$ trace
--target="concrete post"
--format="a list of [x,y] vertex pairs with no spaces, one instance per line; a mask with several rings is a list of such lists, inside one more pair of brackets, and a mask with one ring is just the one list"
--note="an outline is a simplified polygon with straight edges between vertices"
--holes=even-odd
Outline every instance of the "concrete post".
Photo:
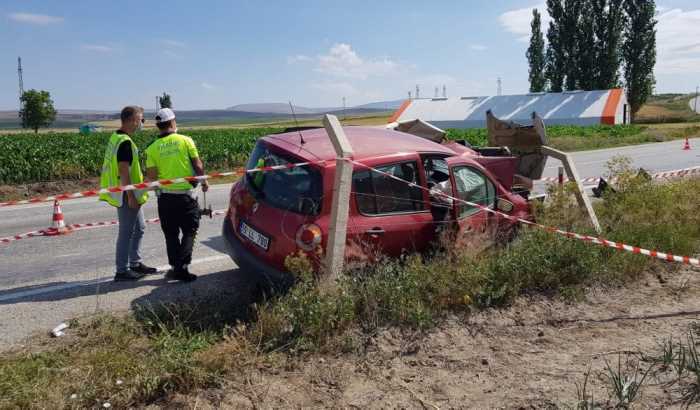
[[345,253],[349,207],[353,167],[352,163],[340,158],[352,158],[353,150],[336,116],[327,114],[323,119],[323,124],[332,143],[337,156],[332,200],[331,215],[325,263],[327,274],[325,282],[329,284],[334,283],[338,276],[342,272]]
[[574,181],[577,186],[576,197],[580,207],[585,209],[593,226],[599,235],[602,231],[600,225],[594,210],[590,201],[584,190],[584,188],[573,161],[567,153],[555,149],[547,146],[542,146],[540,151],[544,154],[560,160],[564,166],[569,180]]

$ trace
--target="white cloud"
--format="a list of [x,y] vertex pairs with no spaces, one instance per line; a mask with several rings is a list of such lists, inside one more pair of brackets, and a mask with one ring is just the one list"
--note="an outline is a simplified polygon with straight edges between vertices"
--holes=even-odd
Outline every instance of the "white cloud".
[[111,47],[103,45],[87,44],[81,46],[81,49],[85,51],[97,52],[102,53],[109,53],[115,50]]
[[50,24],[63,22],[65,18],[61,17],[53,16],[41,14],[23,13],[19,12],[20,13],[10,13],[8,16],[11,20],[22,23],[34,24],[39,25],[46,25]]
[[349,44],[341,43],[337,43],[331,47],[328,54],[318,56],[318,65],[314,70],[324,74],[339,77],[361,79],[366,79],[371,76],[380,76],[388,74],[395,71],[399,65],[385,57],[377,59],[365,59],[360,57],[352,48]]
[[657,34],[657,64],[654,72],[662,74],[692,74],[700,72],[700,9],[685,11],[681,9],[670,9],[658,15]]
[[206,82],[202,82],[201,85],[202,88],[209,90],[215,89],[216,88],[215,86],[211,84]]
[[534,8],[538,9],[541,15],[541,25],[543,33],[546,33],[549,23],[551,19],[548,14],[546,6],[543,2],[529,7],[512,10],[505,12],[498,17],[499,23],[509,32],[518,36],[518,41],[523,42],[529,41],[531,31],[532,11]]
[[289,56],[287,58],[287,64],[294,64],[310,61],[313,59],[310,57],[305,55],[297,54],[299,55]]
[[174,51],[170,50],[164,50],[162,54],[173,59],[181,60],[183,57],[182,55]]
[[161,39],[160,42],[163,45],[167,47],[174,48],[185,48],[187,45],[183,42],[170,39]]
[[346,82],[340,82],[324,81],[318,83],[312,84],[312,87],[316,89],[333,95],[349,96],[358,95],[358,90],[354,86]]
[[470,44],[470,49],[474,51],[484,51],[488,49],[488,47],[484,45],[480,44],[472,44],[471,46]]

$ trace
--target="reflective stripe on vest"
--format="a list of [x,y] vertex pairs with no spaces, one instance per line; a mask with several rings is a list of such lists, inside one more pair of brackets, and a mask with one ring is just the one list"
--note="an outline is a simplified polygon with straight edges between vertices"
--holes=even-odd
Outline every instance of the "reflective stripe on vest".
[[[131,183],[135,184],[143,182],[143,176],[140,165],[138,150],[136,146],[127,134],[112,133],[106,148],[100,180],[100,187],[105,188],[123,185],[122,184],[119,177],[119,171],[117,158],[117,154],[119,147],[124,141],[131,141],[132,157],[132,162],[129,168]],[[118,207],[122,207],[124,192],[118,192],[116,193],[110,193],[100,194],[99,199],[108,203],[113,206]],[[133,191],[138,203],[142,204],[146,202],[148,198],[148,192],[144,190]]]

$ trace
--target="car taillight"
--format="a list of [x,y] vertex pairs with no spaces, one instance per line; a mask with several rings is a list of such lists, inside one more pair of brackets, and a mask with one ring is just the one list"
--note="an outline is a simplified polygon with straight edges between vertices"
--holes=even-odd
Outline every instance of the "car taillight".
[[322,232],[320,227],[314,224],[304,224],[299,227],[296,234],[296,242],[297,246],[303,250],[307,251],[311,251],[315,249],[321,242],[322,236]]

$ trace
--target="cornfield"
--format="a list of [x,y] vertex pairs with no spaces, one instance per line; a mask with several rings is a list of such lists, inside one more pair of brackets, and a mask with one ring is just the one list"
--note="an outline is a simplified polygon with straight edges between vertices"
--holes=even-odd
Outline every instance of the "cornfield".
[[[75,133],[35,134],[13,134],[0,137],[0,184],[16,184],[60,180],[76,180],[98,176],[101,169],[105,149],[111,133],[98,133],[86,135]],[[226,170],[244,164],[256,141],[259,137],[279,131],[273,128],[253,128],[249,129],[218,129],[183,131],[182,133],[192,137],[208,170]],[[142,132],[133,138],[142,155],[146,148],[158,136],[153,132]]]

